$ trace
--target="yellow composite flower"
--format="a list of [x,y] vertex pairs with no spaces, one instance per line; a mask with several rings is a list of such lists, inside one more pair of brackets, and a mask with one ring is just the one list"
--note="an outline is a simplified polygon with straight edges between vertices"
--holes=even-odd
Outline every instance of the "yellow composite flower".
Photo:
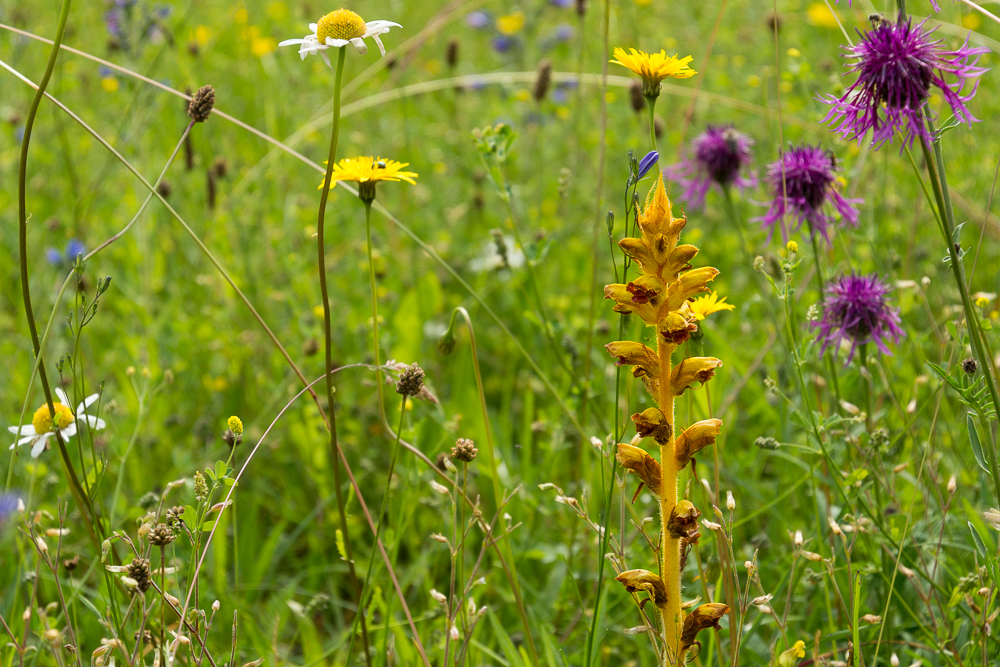
[[608,62],[625,66],[643,79],[644,85],[643,93],[648,97],[654,97],[658,95],[661,82],[666,78],[677,78],[681,79],[693,77],[697,72],[688,66],[694,57],[690,56],[682,58],[676,56],[667,56],[665,51],[650,54],[630,48],[628,53],[624,49],[615,47],[614,52],[615,59]]
[[524,28],[526,22],[525,13],[518,11],[511,14],[502,16],[497,19],[496,24],[497,29],[501,34],[509,36],[515,34]]
[[690,309],[698,321],[704,320],[706,316],[724,310],[734,310],[736,305],[725,303],[727,297],[720,298],[717,292],[713,291],[709,294],[701,296],[688,303]]
[[[411,184],[415,184],[416,173],[402,170],[410,164],[378,157],[360,156],[353,158],[344,158],[334,165],[331,183],[331,188],[335,186],[338,181],[346,181],[362,183],[385,181],[404,181]],[[323,189],[322,181],[317,189]]]

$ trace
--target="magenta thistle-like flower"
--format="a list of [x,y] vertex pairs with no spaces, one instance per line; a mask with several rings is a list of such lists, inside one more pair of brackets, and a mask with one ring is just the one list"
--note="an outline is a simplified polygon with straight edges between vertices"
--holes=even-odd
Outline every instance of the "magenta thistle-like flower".
[[841,341],[848,341],[852,345],[845,365],[851,361],[858,346],[872,341],[882,353],[892,356],[886,341],[898,342],[905,334],[901,328],[898,309],[890,307],[887,295],[891,289],[879,279],[877,273],[865,276],[845,275],[827,284],[823,305],[824,311],[822,319],[812,325],[820,328],[819,337],[822,345],[821,356],[833,345],[835,357]]
[[741,189],[755,186],[757,182],[756,174],[749,172],[745,175],[740,172],[752,162],[754,139],[730,126],[708,126],[705,132],[696,137],[690,144],[690,156],[679,163],[666,168],[664,172],[667,178],[685,187],[680,197],[687,205],[695,209],[702,207],[709,189],[715,184],[723,188],[734,186]]
[[[845,199],[836,188],[836,160],[832,153],[817,146],[804,145],[791,148],[782,154],[781,158],[768,167],[767,181],[774,197],[767,214],[753,220],[760,221],[768,233],[769,242],[775,228],[785,216],[789,217],[796,231],[808,222],[811,234],[820,233],[829,244],[829,225],[836,221],[836,217],[826,211],[831,207],[839,214],[843,224],[853,227],[857,225],[859,215],[855,205],[862,203],[861,199]],[[783,239],[787,241],[787,229],[781,224]]]
[[[942,40],[933,39],[933,30],[924,30],[925,21],[915,26],[901,14],[896,24],[881,18],[873,19],[873,27],[853,46],[846,48],[846,57],[855,61],[848,69],[859,77],[840,98],[829,96],[819,100],[832,106],[824,121],[830,123],[832,130],[845,139],[862,141],[872,131],[872,146],[876,148],[891,140],[897,130],[903,134],[903,146],[909,146],[918,137],[931,140],[926,126],[922,121],[921,112],[933,86],[938,89],[958,120],[970,124],[976,120],[966,106],[976,93],[979,77],[988,70],[977,65],[981,55],[988,52],[987,48],[969,46],[968,39],[958,50],[947,50]],[[952,75],[958,79],[949,84],[945,75]]]

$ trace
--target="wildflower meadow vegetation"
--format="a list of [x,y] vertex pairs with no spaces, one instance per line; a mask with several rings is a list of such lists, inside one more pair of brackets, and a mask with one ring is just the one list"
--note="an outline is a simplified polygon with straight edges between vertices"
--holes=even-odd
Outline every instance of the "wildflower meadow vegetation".
[[992,214],[1000,165],[1000,7],[995,0],[459,0],[325,5],[315,0],[0,0],[0,426],[6,435],[0,494],[0,667],[517,666],[987,666],[1000,664],[1000,336],[1000,223]]

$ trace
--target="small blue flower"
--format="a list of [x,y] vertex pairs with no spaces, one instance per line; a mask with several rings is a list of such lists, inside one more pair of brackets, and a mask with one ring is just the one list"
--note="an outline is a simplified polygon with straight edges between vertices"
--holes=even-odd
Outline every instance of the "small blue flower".
[[465,18],[465,22],[468,27],[479,30],[483,30],[487,28],[493,23],[490,15],[487,11],[479,10],[469,13]]
[[66,259],[70,262],[75,262],[77,257],[80,255],[85,255],[87,251],[83,243],[74,238],[69,241],[66,248]]
[[574,37],[575,31],[573,26],[565,23],[560,23],[556,28],[554,32],[554,37],[557,42],[564,42],[569,41]]
[[17,496],[13,494],[0,494],[0,526],[3,526],[7,521],[12,516],[17,512],[19,504],[19,500]]
[[493,39],[492,47],[499,53],[505,53],[511,49],[515,43],[513,38],[503,35],[499,35]]
[[568,8],[574,5],[574,0],[549,0],[550,4],[557,7],[562,8]]
[[659,153],[656,151],[651,151],[645,155],[639,163],[638,170],[637,179],[644,177],[657,162],[659,158]]

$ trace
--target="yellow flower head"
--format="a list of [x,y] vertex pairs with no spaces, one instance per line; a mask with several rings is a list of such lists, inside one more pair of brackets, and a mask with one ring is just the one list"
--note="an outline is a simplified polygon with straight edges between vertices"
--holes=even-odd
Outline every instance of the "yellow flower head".
[[32,424],[37,435],[53,431],[54,427],[58,429],[63,429],[73,422],[75,418],[71,410],[66,406],[59,402],[54,402],[55,417],[53,420],[47,404],[41,406],[33,415]]
[[243,426],[242,422],[239,417],[235,416],[230,416],[227,422],[227,425],[229,429],[234,435],[238,436],[243,433]]
[[694,76],[697,72],[687,66],[693,59],[691,55],[683,58],[675,56],[667,56],[665,51],[650,54],[630,48],[628,54],[623,48],[615,48],[614,53],[616,59],[608,62],[622,65],[628,68],[638,75],[643,79],[643,94],[647,97],[655,97],[659,95],[660,85],[664,78],[678,78],[682,79]]
[[779,655],[778,660],[779,667],[792,667],[798,663],[798,660],[805,657],[805,641],[799,640],[790,648]]
[[984,296],[979,296],[976,300],[976,305],[980,308],[984,308],[989,305],[990,300]]
[[[374,199],[375,184],[380,181],[404,181],[411,184],[415,184],[416,173],[402,170],[410,164],[403,163],[379,157],[362,156],[354,158],[344,158],[334,165],[331,181],[331,189],[340,181],[349,181],[359,183],[359,196],[364,200],[370,201]],[[321,182],[319,190],[324,186]]]
[[355,12],[342,8],[325,15],[319,19],[317,23],[316,35],[318,42],[325,45],[327,37],[337,40],[349,40],[362,37],[366,31],[366,22]]
[[704,320],[706,316],[724,310],[734,310],[736,305],[725,303],[727,296],[720,299],[717,292],[713,291],[709,294],[701,296],[688,303],[688,305],[697,320]]
[[526,21],[524,12],[518,11],[511,14],[502,16],[497,19],[496,24],[497,29],[501,34],[509,36],[515,34],[523,29]]
[[794,254],[798,253],[798,244],[794,241],[789,241],[786,245],[786,249],[790,254]]

